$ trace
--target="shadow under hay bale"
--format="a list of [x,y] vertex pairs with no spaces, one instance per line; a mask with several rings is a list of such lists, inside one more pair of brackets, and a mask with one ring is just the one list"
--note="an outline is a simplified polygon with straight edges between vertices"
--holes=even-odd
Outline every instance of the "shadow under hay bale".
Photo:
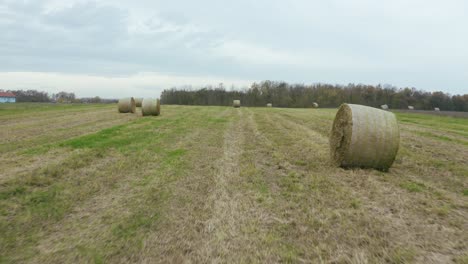
[[142,102],[142,115],[145,116],[159,116],[160,114],[160,101],[159,99],[145,98]]
[[143,98],[135,98],[135,101],[136,107],[142,107],[142,104]]
[[350,104],[343,104],[339,109],[336,115],[333,125],[330,140],[330,149],[332,162],[337,166],[346,167],[352,167],[373,168],[386,171],[392,166],[398,151],[400,138],[398,124],[395,115],[390,112],[366,106]]
[[135,101],[133,97],[129,97],[131,98],[123,98],[118,101],[118,109],[119,113],[135,113],[136,111],[136,106]]

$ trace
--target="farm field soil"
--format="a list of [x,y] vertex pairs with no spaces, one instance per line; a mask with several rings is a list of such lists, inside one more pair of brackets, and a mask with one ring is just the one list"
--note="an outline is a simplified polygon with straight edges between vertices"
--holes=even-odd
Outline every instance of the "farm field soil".
[[0,263],[175,263],[186,262],[201,263],[300,262],[314,263],[468,263],[468,119],[397,112],[401,135],[400,149],[396,160],[389,172],[365,169],[344,169],[333,167],[329,160],[328,137],[336,110],[326,109],[235,108],[229,107],[162,106],[160,117],[142,117],[139,109],[137,114],[118,114],[115,105],[55,105],[18,104],[0,106]]

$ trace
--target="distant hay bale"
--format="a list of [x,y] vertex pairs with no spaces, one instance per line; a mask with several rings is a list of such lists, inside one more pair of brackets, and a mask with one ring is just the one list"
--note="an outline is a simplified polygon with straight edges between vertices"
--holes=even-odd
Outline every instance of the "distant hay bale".
[[410,110],[414,110],[414,107],[412,106],[408,106],[409,111]]
[[388,110],[389,109],[388,105],[384,104],[385,105],[381,105],[381,108],[384,110]]
[[319,104],[315,102],[314,101],[312,105],[314,109],[315,108],[318,108],[319,106]]
[[241,106],[241,101],[239,100],[233,100],[233,107],[238,108]]
[[142,104],[143,98],[135,98],[135,101],[136,107],[142,107]]
[[160,99],[144,98],[142,102],[142,112],[143,116],[156,116],[160,115]]
[[123,98],[118,101],[118,109],[119,113],[135,113],[136,111],[136,106],[135,101],[133,97],[129,97],[131,98]]
[[272,103],[268,103],[266,106],[268,107],[272,107]]
[[436,107],[435,109],[434,107],[434,111],[440,111],[440,108]]
[[366,106],[350,104],[343,104],[339,109],[336,115],[333,125],[330,140],[330,149],[332,162],[337,166],[346,167],[352,167],[373,168],[383,170],[388,170],[394,161],[399,148],[399,144],[400,138],[398,124],[395,116],[393,113]]

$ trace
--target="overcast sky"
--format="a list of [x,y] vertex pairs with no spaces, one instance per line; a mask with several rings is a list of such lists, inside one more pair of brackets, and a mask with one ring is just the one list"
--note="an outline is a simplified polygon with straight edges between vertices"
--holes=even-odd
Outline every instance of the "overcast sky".
[[358,83],[373,84],[392,84],[399,87],[411,87],[431,91],[439,90],[453,94],[468,93],[468,1],[460,0],[329,0],[325,1],[313,0],[282,1],[270,0],[242,0],[230,1],[208,0],[165,1],[153,0],[103,0],[99,1],[69,0],[0,0],[0,89],[36,89],[50,92],[65,91],[74,92],[80,97],[96,95],[111,98],[130,95],[158,97],[163,89],[175,86],[191,85],[195,87],[223,82],[226,86],[244,87],[255,81],[269,80],[281,80],[293,83],[311,83],[322,82],[336,84]]

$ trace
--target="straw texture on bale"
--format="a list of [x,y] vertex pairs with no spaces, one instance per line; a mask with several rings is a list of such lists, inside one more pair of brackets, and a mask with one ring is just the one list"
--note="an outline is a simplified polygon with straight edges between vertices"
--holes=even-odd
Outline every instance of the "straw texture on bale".
[[396,118],[393,113],[366,106],[350,104],[343,104],[339,109],[336,115],[333,125],[330,140],[330,149],[332,162],[337,166],[346,167],[352,167],[373,168],[386,171],[390,168],[394,161],[399,148],[399,140],[400,142],[399,130]]
[[135,101],[136,107],[142,107],[142,104],[143,98],[135,98]]
[[118,109],[119,113],[135,113],[136,111],[136,106],[135,101],[133,97],[129,97],[131,98],[123,98],[118,101]]
[[158,99],[145,98],[142,102],[142,112],[143,116],[156,116],[160,115],[160,100]]
[[385,105],[381,105],[381,108],[384,110],[388,110],[389,109],[388,105],[384,104]]
[[414,110],[414,107],[412,106],[408,106],[409,111],[410,110]]
[[241,106],[241,101],[239,100],[233,100],[233,107],[238,108]]
[[318,108],[319,107],[318,103],[315,102],[312,104],[313,108]]
[[435,111],[440,111],[440,108],[436,108],[438,107],[434,108]]
[[272,103],[268,103],[267,106],[268,107],[272,107]]

